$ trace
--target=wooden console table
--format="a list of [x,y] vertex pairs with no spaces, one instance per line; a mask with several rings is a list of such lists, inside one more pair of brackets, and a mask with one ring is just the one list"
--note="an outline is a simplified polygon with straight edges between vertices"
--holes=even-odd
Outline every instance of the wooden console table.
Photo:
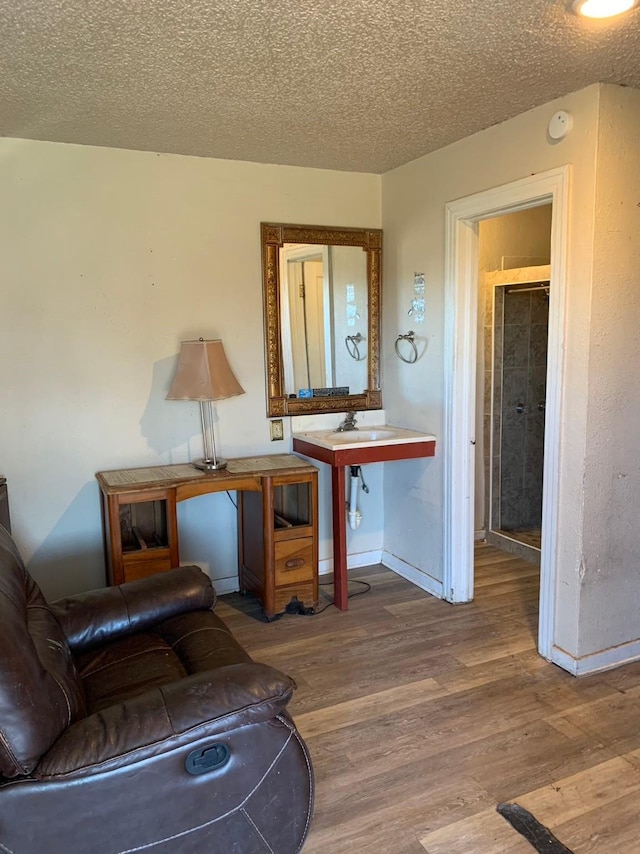
[[97,472],[96,477],[100,485],[105,554],[109,585],[144,577],[179,566],[177,503],[199,495],[224,491],[238,491],[238,549],[240,590],[252,592],[262,601],[267,619],[283,611],[294,596],[307,607],[316,606],[318,598],[318,472],[316,467],[293,455],[284,454],[231,459],[225,471],[205,472],[185,464]]

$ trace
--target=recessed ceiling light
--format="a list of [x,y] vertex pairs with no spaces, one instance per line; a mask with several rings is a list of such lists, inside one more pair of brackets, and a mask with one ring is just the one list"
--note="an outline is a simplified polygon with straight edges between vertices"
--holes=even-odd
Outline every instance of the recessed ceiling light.
[[629,11],[637,5],[638,0],[576,0],[573,5],[574,11],[586,17],[602,19],[616,16]]

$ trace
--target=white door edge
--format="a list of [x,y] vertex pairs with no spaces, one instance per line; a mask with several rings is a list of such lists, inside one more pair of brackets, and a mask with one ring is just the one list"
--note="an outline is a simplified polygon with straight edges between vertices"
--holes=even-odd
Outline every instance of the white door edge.
[[551,659],[554,637],[556,581],[560,420],[563,382],[564,319],[570,166],[563,166],[452,202],[446,206],[445,271],[445,403],[444,449],[444,557],[443,588],[444,598],[452,602],[464,602],[473,599],[474,471],[477,317],[478,305],[478,224],[481,220],[545,204],[552,203],[551,248],[551,278],[548,347],[543,486],[541,573],[538,650],[543,657]]

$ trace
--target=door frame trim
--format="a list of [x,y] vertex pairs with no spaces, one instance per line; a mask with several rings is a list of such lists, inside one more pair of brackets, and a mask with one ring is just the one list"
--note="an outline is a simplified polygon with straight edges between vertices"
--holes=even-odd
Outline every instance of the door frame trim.
[[475,460],[475,426],[478,298],[478,239],[479,221],[552,203],[551,241],[551,270],[544,455],[540,602],[538,636],[538,652],[552,661],[555,623],[560,425],[563,382],[564,327],[567,257],[570,166],[563,166],[457,200],[446,205],[445,270],[445,337],[444,554],[443,586],[445,599],[453,603],[467,602],[473,598],[473,572]]

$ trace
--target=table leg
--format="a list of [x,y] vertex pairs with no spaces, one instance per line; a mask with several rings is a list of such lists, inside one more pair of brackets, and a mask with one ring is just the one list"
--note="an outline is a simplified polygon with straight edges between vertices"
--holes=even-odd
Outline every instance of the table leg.
[[334,602],[339,610],[348,610],[347,551],[346,547],[345,470],[345,466],[332,466],[333,542],[334,574]]

